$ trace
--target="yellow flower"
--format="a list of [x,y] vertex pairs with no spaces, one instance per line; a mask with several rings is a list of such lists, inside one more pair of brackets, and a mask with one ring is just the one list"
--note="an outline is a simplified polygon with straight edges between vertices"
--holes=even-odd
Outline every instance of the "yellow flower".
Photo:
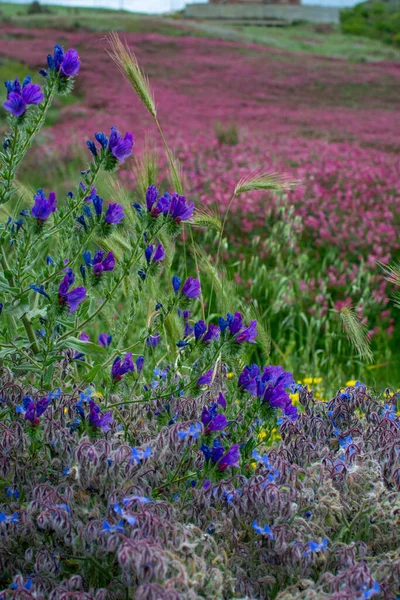
[[64,407],[64,414],[67,414],[68,412],[68,408],[66,407]]
[[312,378],[313,377],[308,377],[303,379],[303,383],[307,385],[312,385],[312,384],[316,385],[322,382],[322,377],[318,377]]
[[250,465],[254,470],[257,466],[257,463],[253,461],[253,462],[250,463]]
[[233,372],[229,372],[227,375],[228,380],[229,379],[233,379],[234,375],[234,374]]
[[264,429],[261,429],[260,433],[258,434],[258,438],[260,439],[264,439],[266,436],[267,435]]
[[348,381],[347,381],[345,385],[348,387],[350,387],[348,386],[354,387],[357,382],[357,380],[350,380]]
[[295,394],[290,394],[290,398],[291,398],[293,404],[298,404],[299,400],[299,394],[297,393],[293,393]]

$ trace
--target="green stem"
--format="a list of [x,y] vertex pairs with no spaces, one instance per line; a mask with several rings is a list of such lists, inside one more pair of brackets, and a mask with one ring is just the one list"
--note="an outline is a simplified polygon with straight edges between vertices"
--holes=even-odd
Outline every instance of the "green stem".
[[[75,204],[71,208],[70,210],[66,212],[62,218],[48,231],[47,236],[52,234],[56,232],[61,224],[67,219],[82,206],[84,199],[86,195],[86,187],[85,191],[79,186]],[[99,160],[93,164],[95,165],[91,170],[91,176],[90,180],[86,184],[89,189],[93,186],[97,179],[99,173],[103,165],[103,160]]]
[[[34,354],[38,354],[40,351],[37,343],[32,325],[29,320],[25,313],[22,317],[22,321],[33,350]],[[4,270],[10,271],[6,256],[4,250],[4,246],[1,244],[0,261]],[[9,281],[14,288],[16,286],[15,281],[13,276],[11,274]]]
[[1,195],[0,203],[2,204],[6,202],[6,198],[10,192],[15,177],[15,173],[18,162],[14,163],[14,162],[17,157],[17,152],[20,129],[16,123],[13,127],[12,143],[10,151],[11,151],[9,162],[7,167],[8,169],[7,176],[3,185],[3,189]]
[[0,204],[6,202],[5,198],[10,194],[13,183],[15,179],[16,171],[19,165],[23,159],[26,153],[32,144],[33,140],[40,130],[44,123],[49,106],[50,107],[53,97],[57,81],[55,78],[50,85],[51,86],[46,87],[45,95],[45,102],[38,108],[37,117],[30,133],[21,148],[19,142],[21,127],[16,121],[13,130],[13,140],[11,148],[11,154],[8,166],[8,171],[3,190],[0,196]]

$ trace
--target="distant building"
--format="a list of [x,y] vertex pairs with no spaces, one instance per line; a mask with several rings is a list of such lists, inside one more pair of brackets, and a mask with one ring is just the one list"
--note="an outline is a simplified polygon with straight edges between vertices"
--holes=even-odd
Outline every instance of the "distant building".
[[285,5],[300,5],[302,0],[209,0],[210,4],[227,5],[237,4],[246,5],[268,5],[272,4]]

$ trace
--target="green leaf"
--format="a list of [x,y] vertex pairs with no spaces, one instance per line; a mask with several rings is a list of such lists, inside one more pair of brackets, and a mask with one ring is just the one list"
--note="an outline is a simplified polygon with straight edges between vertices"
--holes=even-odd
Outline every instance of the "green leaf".
[[102,365],[100,364],[95,366],[92,369],[83,376],[83,380],[85,383],[89,383],[93,381],[96,377],[98,373],[102,368]]
[[90,356],[103,355],[103,356],[107,354],[106,349],[98,345],[91,342],[80,340],[74,337],[70,337],[62,341],[58,348],[71,348],[86,355]]

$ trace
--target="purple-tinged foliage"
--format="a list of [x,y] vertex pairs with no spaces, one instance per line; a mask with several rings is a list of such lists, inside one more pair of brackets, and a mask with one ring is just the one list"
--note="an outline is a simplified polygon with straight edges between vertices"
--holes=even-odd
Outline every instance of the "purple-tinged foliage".
[[[0,598],[12,598],[8,593],[35,594],[36,600],[55,599],[68,592],[79,598],[123,600],[127,584],[138,598],[163,598],[164,590],[173,591],[166,598],[190,595],[211,599],[224,596],[225,576],[233,583],[227,597],[267,598],[277,587],[285,600],[319,599],[396,598],[400,581],[396,516],[399,509],[400,482],[395,474],[400,470],[399,434],[400,420],[396,407],[397,397],[372,398],[364,386],[342,390],[329,403],[319,402],[308,389],[299,389],[300,413],[297,421],[283,420],[281,427],[282,441],[272,447],[260,445],[249,454],[245,447],[247,414],[237,413],[237,424],[230,419],[236,393],[218,379],[223,391],[211,389],[196,399],[180,398],[168,400],[168,413],[179,415],[177,422],[168,425],[148,416],[149,406],[138,404],[132,413],[130,405],[101,410],[92,391],[25,395],[5,372],[1,381],[3,412],[0,440],[2,477],[8,482],[0,494],[0,555],[7,578],[0,588]],[[189,575],[194,561],[213,578],[189,579],[184,589],[176,574],[176,568]],[[80,543],[83,560],[78,575],[69,573],[67,566]],[[207,431],[223,409],[231,424],[222,431]],[[24,477],[19,465],[33,450],[36,454],[29,464],[29,477]],[[93,556],[98,565],[107,560],[107,577],[88,559]],[[221,551],[232,559],[220,566]],[[41,436],[41,445],[32,446],[32,436]],[[277,374],[268,384],[283,385]],[[132,441],[125,440],[121,417]],[[97,583],[100,572],[104,578],[101,586]],[[245,436],[233,439],[236,430]],[[14,482],[14,473],[19,473],[18,483]]]

